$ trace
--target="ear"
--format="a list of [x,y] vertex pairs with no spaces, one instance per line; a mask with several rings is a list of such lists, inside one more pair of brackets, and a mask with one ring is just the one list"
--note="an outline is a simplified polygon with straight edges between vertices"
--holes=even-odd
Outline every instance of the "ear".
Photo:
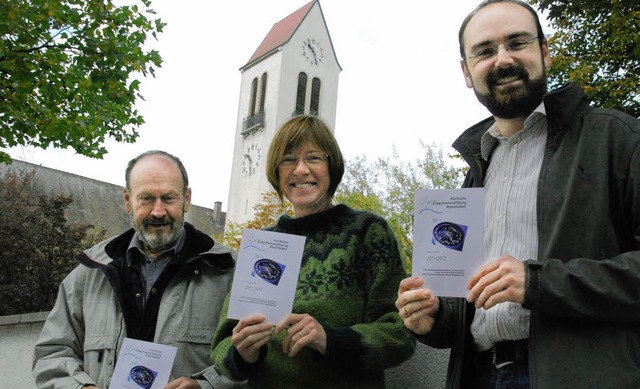
[[472,79],[466,65],[465,59],[461,59],[463,60],[460,60],[461,69],[463,73],[465,80],[466,86],[469,88],[473,88],[473,84]]
[[131,201],[130,194],[126,188],[125,188],[123,192],[124,198],[124,203],[125,209],[127,213],[131,213]]
[[545,38],[542,43],[541,46],[542,53],[544,65],[547,69],[551,67],[551,59],[549,47],[547,39]]
[[185,213],[189,211],[191,203],[191,197],[192,193],[191,188],[187,188],[186,195],[185,193],[185,198],[184,211]]

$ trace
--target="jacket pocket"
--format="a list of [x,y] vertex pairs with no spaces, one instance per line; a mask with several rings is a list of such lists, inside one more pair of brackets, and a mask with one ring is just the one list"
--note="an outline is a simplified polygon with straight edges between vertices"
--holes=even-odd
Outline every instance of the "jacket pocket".
[[115,362],[115,349],[117,340],[117,336],[99,335],[85,337],[84,346],[84,371],[92,377],[100,387],[106,387],[107,382],[113,373]]

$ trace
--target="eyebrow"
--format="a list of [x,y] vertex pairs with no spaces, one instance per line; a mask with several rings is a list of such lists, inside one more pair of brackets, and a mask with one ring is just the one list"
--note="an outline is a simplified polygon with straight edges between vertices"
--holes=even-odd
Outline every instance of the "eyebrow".
[[[536,35],[532,35],[530,32],[524,31],[518,31],[520,32],[515,32],[510,34],[503,38],[504,42],[512,39],[521,37],[526,36],[530,36],[532,37]],[[475,44],[471,46],[471,50],[472,52],[478,49],[493,45],[496,42],[492,40],[486,40]]]

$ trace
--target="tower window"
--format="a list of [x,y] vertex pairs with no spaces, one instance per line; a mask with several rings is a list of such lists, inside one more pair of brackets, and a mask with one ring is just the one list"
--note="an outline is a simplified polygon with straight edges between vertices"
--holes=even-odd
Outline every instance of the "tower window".
[[315,76],[312,81],[311,92],[310,110],[310,114],[318,116],[319,111],[319,107],[321,80]]
[[298,82],[296,98],[296,104],[294,114],[295,115],[305,114],[305,103],[306,97],[307,81],[308,77],[307,77],[306,73],[302,72],[298,74]]
[[257,95],[258,83],[258,79],[254,78],[252,82],[250,99],[249,112],[249,117],[254,116],[256,112],[255,111]]
[[265,110],[266,89],[267,87],[267,72],[263,73],[263,74],[261,78],[261,83],[260,87],[261,91],[260,98],[260,103],[259,101],[260,107],[259,112],[264,112]]

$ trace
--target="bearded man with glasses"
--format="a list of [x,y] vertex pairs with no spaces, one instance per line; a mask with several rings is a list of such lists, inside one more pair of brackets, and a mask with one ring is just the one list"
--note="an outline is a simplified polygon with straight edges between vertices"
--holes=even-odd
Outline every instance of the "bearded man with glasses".
[[493,115],[465,131],[453,145],[471,166],[463,186],[486,188],[485,229],[484,265],[468,280],[468,299],[435,297],[419,276],[401,281],[396,306],[405,325],[419,341],[437,348],[451,348],[446,388],[640,388],[640,132],[640,121],[619,111],[591,107],[580,87],[573,82],[547,93],[546,69],[551,65],[550,51],[535,10],[519,0],[491,0],[482,3],[463,21],[459,34],[461,65],[467,86],[473,89],[478,99]]

